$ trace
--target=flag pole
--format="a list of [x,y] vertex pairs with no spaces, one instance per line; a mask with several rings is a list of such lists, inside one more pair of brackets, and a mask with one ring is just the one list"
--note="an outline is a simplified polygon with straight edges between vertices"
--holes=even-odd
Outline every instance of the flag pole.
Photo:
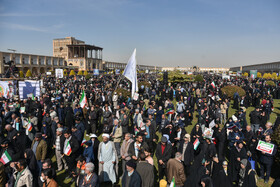
[[118,79],[116,87],[114,91],[114,93],[117,89],[120,82],[123,78],[122,74],[121,74]]

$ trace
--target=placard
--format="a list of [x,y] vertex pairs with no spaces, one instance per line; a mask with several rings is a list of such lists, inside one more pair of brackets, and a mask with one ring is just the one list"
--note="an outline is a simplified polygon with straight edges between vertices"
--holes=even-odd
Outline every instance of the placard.
[[138,100],[139,94],[138,93],[134,93],[133,99],[136,100]]
[[94,69],[93,71],[93,75],[98,76],[99,74],[99,69]]
[[20,113],[24,113],[25,111],[25,107],[20,107]]
[[120,69],[116,69],[115,72],[116,75],[119,75],[120,73]]
[[250,78],[254,79],[257,78],[257,70],[250,70]]
[[14,91],[13,82],[11,81],[0,81],[0,97],[11,98],[13,97]]
[[263,152],[270,154],[274,153],[273,152],[274,146],[274,144],[269,143],[259,140],[258,144],[256,149]]
[[210,128],[205,128],[204,133],[203,131],[203,136],[206,138],[212,138],[213,134],[214,131]]
[[55,69],[55,72],[56,78],[63,78],[63,69]]

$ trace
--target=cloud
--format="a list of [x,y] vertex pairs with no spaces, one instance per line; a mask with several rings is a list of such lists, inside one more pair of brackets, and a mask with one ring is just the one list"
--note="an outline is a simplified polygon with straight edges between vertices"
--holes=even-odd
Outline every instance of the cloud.
[[47,33],[60,33],[55,31],[56,30],[64,27],[64,24],[58,24],[47,27],[49,28],[35,27],[35,26],[19,24],[13,23],[0,22],[0,27],[1,27],[17,30],[31,31]]

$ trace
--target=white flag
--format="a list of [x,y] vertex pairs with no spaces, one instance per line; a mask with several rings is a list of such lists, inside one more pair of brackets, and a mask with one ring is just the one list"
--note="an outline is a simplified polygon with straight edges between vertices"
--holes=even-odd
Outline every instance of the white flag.
[[138,92],[137,74],[136,63],[136,49],[135,49],[127,64],[127,65],[123,73],[124,76],[131,81],[132,85],[131,96],[133,97],[135,92]]

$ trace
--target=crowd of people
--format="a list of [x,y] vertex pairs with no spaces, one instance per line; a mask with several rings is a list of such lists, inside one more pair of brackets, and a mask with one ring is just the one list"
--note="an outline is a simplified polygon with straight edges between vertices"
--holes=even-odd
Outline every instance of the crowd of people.
[[[124,79],[119,82],[118,92],[115,91],[119,76],[105,75],[88,79],[84,77],[70,77],[58,79],[54,77],[44,77],[40,97],[30,98],[20,100],[16,98],[0,98],[1,115],[0,152],[0,186],[20,187],[25,186],[30,187],[45,186],[50,187],[62,185],[64,179],[59,181],[59,175],[64,173],[70,184],[74,183],[80,187],[111,186],[120,184],[124,187],[146,187],[171,185],[197,187],[225,187],[236,186],[241,187],[256,186],[259,179],[267,183],[270,177],[275,154],[278,146],[271,141],[271,137],[278,127],[280,122],[278,117],[274,125],[268,121],[274,109],[273,104],[273,98],[280,99],[280,90],[278,86],[274,87],[269,86],[262,80],[253,80],[239,77],[229,80],[216,76],[204,76],[204,82],[190,82],[165,85],[158,80],[156,74],[138,74],[138,82],[144,81],[149,82],[149,86],[140,86],[138,93],[132,97],[119,90],[127,90],[130,94],[130,82]],[[247,94],[240,96],[237,91],[232,98],[220,89],[228,85],[235,85],[243,88]],[[260,140],[273,146],[271,153],[256,148]],[[86,104],[81,107],[80,102],[83,91],[87,97]],[[254,107],[247,120],[246,114],[248,107]],[[230,107],[237,112],[233,115],[229,115]],[[276,179],[273,185],[278,186],[280,180]],[[189,133],[185,130],[193,126]]]

